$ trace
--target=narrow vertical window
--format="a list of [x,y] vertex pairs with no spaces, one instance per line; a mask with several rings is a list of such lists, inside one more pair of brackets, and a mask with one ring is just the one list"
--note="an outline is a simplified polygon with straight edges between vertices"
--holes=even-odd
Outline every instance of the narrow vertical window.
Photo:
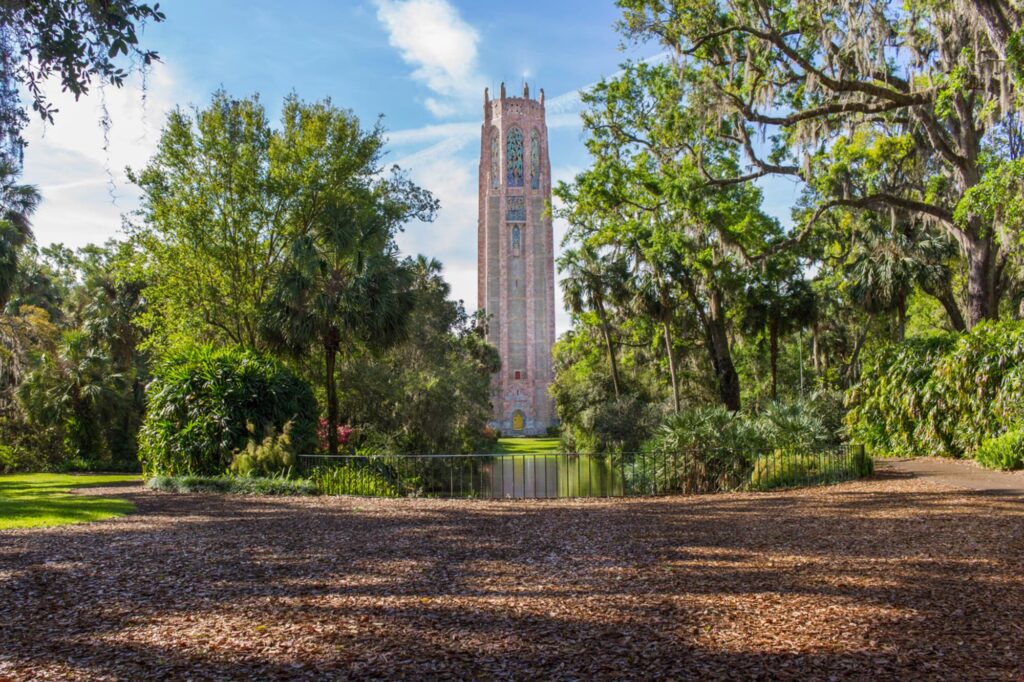
[[531,132],[530,147],[530,185],[532,189],[536,190],[540,188],[541,147],[539,133],[534,128]]
[[490,177],[492,189],[500,187],[500,143],[498,129],[493,129],[491,138]]
[[507,186],[512,187],[522,187],[524,183],[524,163],[523,134],[521,130],[517,128],[511,128],[509,131],[506,144],[506,160]]

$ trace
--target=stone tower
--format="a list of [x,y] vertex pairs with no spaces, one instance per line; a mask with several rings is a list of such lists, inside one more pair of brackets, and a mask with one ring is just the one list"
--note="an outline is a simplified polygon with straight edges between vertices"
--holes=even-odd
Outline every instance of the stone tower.
[[555,422],[553,406],[548,389],[553,378],[552,355],[555,334],[553,235],[549,207],[551,195],[550,167],[543,89],[538,101],[530,98],[528,85],[524,85],[523,97],[508,97],[502,84],[499,98],[491,100],[485,89],[479,176],[478,261],[478,306],[490,316],[488,337],[500,353],[502,368],[492,379],[493,427],[508,435],[543,435]]

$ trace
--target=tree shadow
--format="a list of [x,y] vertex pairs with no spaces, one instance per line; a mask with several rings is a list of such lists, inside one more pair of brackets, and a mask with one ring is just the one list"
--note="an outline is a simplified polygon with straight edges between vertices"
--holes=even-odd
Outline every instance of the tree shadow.
[[137,504],[137,514],[111,523],[0,535],[0,622],[0,646],[20,672],[40,666],[73,676],[279,678],[326,675],[396,677],[698,677],[845,678],[967,675],[1014,677],[1021,673],[1019,619],[1024,613],[1022,504],[996,496],[961,491],[906,491],[887,485],[889,478],[823,490],[633,500],[481,502],[429,500],[295,499],[144,493],[123,496]]

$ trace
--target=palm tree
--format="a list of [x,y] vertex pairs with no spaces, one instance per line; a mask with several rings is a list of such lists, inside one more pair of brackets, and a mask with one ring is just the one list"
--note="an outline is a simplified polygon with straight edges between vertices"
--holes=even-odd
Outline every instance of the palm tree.
[[768,339],[771,383],[770,393],[772,400],[777,399],[779,342],[787,334],[802,329],[814,321],[816,306],[816,301],[810,282],[804,279],[795,269],[795,264],[789,263],[793,269],[788,273],[774,272],[770,269],[766,276],[748,288],[745,295],[746,305],[743,317],[743,325],[749,332],[766,334]]
[[585,244],[565,252],[559,260],[559,270],[566,275],[561,281],[564,300],[571,313],[578,316],[589,310],[593,311],[597,317],[599,329],[606,347],[615,398],[620,396],[621,386],[615,349],[611,336],[608,302],[622,296],[623,283],[628,279],[625,265],[622,261],[600,253],[591,246]]
[[263,335],[271,347],[287,351],[298,357],[317,346],[324,358],[329,454],[337,454],[338,405],[335,376],[337,359],[345,344],[362,343],[374,349],[390,346],[402,339],[414,300],[412,270],[398,261],[392,240],[393,219],[374,192],[363,189],[328,208],[308,232],[293,242],[290,255],[277,279],[262,320]]
[[633,282],[634,290],[632,306],[638,313],[654,320],[662,326],[662,335],[668,362],[672,392],[674,414],[680,411],[680,401],[672,329],[672,325],[677,307],[671,294],[670,285],[657,267],[649,263],[647,267],[639,267]]
[[915,286],[919,286],[940,301],[946,310],[954,329],[965,330],[963,318],[953,296],[950,284],[951,274],[946,262],[952,255],[952,245],[946,237],[914,229],[913,225],[903,224],[900,229],[886,230],[881,220],[875,219],[869,221],[851,251],[846,270],[850,296],[869,314],[896,313],[895,338],[901,342],[905,335],[907,300]]
[[0,155],[0,310],[5,308],[13,287],[17,272],[18,260],[21,248],[32,238],[30,219],[41,201],[40,193],[34,186],[17,184],[18,169],[11,160]]

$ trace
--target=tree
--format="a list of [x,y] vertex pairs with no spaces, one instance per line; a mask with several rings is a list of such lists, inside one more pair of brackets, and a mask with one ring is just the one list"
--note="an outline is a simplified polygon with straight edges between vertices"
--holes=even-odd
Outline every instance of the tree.
[[139,48],[139,30],[147,21],[162,22],[165,18],[157,3],[152,5],[131,0],[6,0],[0,3],[0,134],[5,139],[0,154],[10,162],[20,155],[25,143],[21,133],[30,118],[21,99],[21,88],[27,91],[31,101],[30,108],[49,123],[57,111],[47,99],[43,90],[44,83],[52,77],[59,78],[63,90],[72,93],[76,99],[88,93],[94,82],[121,87],[133,64],[141,64],[143,69],[158,59],[157,52]]
[[559,270],[565,274],[561,284],[566,305],[573,315],[580,316],[589,311],[593,311],[604,342],[611,375],[614,394],[617,399],[620,395],[621,389],[615,346],[612,337],[607,301],[621,294],[625,276],[623,261],[616,261],[606,255],[602,255],[592,248],[584,245],[579,248],[565,251],[559,260]]
[[560,214],[571,224],[566,240],[576,240],[596,250],[605,249],[628,261],[630,271],[654,266],[661,277],[672,277],[671,287],[681,292],[699,322],[707,355],[714,369],[722,402],[732,410],[740,409],[741,395],[739,378],[733,360],[729,335],[731,299],[740,291],[752,263],[767,257],[769,243],[780,236],[780,227],[760,210],[761,194],[756,187],[736,183],[708,186],[701,172],[710,169],[729,177],[738,175],[735,145],[721,144],[709,149],[699,165],[689,152],[703,131],[691,125],[695,117],[679,106],[686,94],[685,86],[668,67],[627,63],[620,77],[599,84],[583,97],[589,109],[582,115],[594,166],[577,176],[572,185],[561,184],[556,191],[566,205]]
[[[263,310],[262,334],[271,347],[288,351],[298,357],[314,347],[322,353],[327,404],[328,444],[330,454],[337,454],[337,426],[339,422],[336,376],[337,357],[345,345],[364,344],[373,349],[385,348],[402,340],[413,301],[411,270],[397,260],[393,239],[397,230],[409,219],[431,220],[437,205],[430,195],[399,176],[377,181],[366,172],[348,186],[333,188],[331,205],[291,245],[289,257],[275,281],[271,296]],[[371,165],[375,155],[365,162]]]
[[810,282],[804,279],[793,263],[780,263],[776,261],[771,263],[763,276],[756,279],[748,288],[745,294],[744,326],[750,331],[766,333],[769,342],[770,396],[774,401],[778,396],[778,363],[780,339],[785,335],[803,328],[811,323],[815,316],[815,299]]
[[412,276],[413,305],[407,325],[410,332],[401,342],[382,352],[359,347],[351,349],[338,364],[339,408],[356,430],[359,446],[384,449],[388,452],[471,452],[479,449],[485,427],[491,415],[489,399],[491,376],[501,368],[497,350],[487,342],[479,318],[468,316],[461,302],[449,300],[450,286],[443,280],[440,262],[422,256],[404,261]]
[[363,134],[353,113],[335,107],[329,100],[306,104],[293,95],[285,99],[279,128],[273,129],[257,96],[237,101],[219,90],[205,109],[172,111],[163,130],[157,153],[144,170],[131,176],[144,192],[140,224],[133,226],[133,236],[147,267],[149,312],[146,323],[155,333],[149,343],[162,347],[205,341],[227,342],[257,349],[264,343],[259,330],[261,311],[271,295],[276,275],[297,238],[307,235],[323,218],[342,189],[354,183],[366,183],[378,172],[382,143],[380,127]]
[[[690,111],[704,112],[708,141],[726,139],[742,146],[751,171],[734,177],[717,176],[707,167],[708,183],[743,183],[768,175],[790,176],[804,182],[815,206],[805,231],[834,209],[889,210],[934,224],[956,241],[967,264],[965,317],[968,327],[998,314],[998,304],[1005,287],[1006,246],[982,212],[959,209],[961,203],[995,166],[992,156],[999,153],[994,135],[1014,113],[1018,87],[1007,61],[1008,47],[1019,43],[1021,14],[1018,2],[995,0],[978,3],[902,3],[874,0],[856,0],[838,5],[814,0],[664,2],[660,0],[618,0],[624,11],[623,30],[632,38],[658,40],[679,57],[679,75],[692,84]],[[690,150],[699,160],[706,144]]]
[[6,307],[17,275],[19,257],[22,249],[32,238],[30,218],[38,206],[40,199],[39,191],[33,186],[17,184],[18,169],[12,161],[0,156],[0,312]]

